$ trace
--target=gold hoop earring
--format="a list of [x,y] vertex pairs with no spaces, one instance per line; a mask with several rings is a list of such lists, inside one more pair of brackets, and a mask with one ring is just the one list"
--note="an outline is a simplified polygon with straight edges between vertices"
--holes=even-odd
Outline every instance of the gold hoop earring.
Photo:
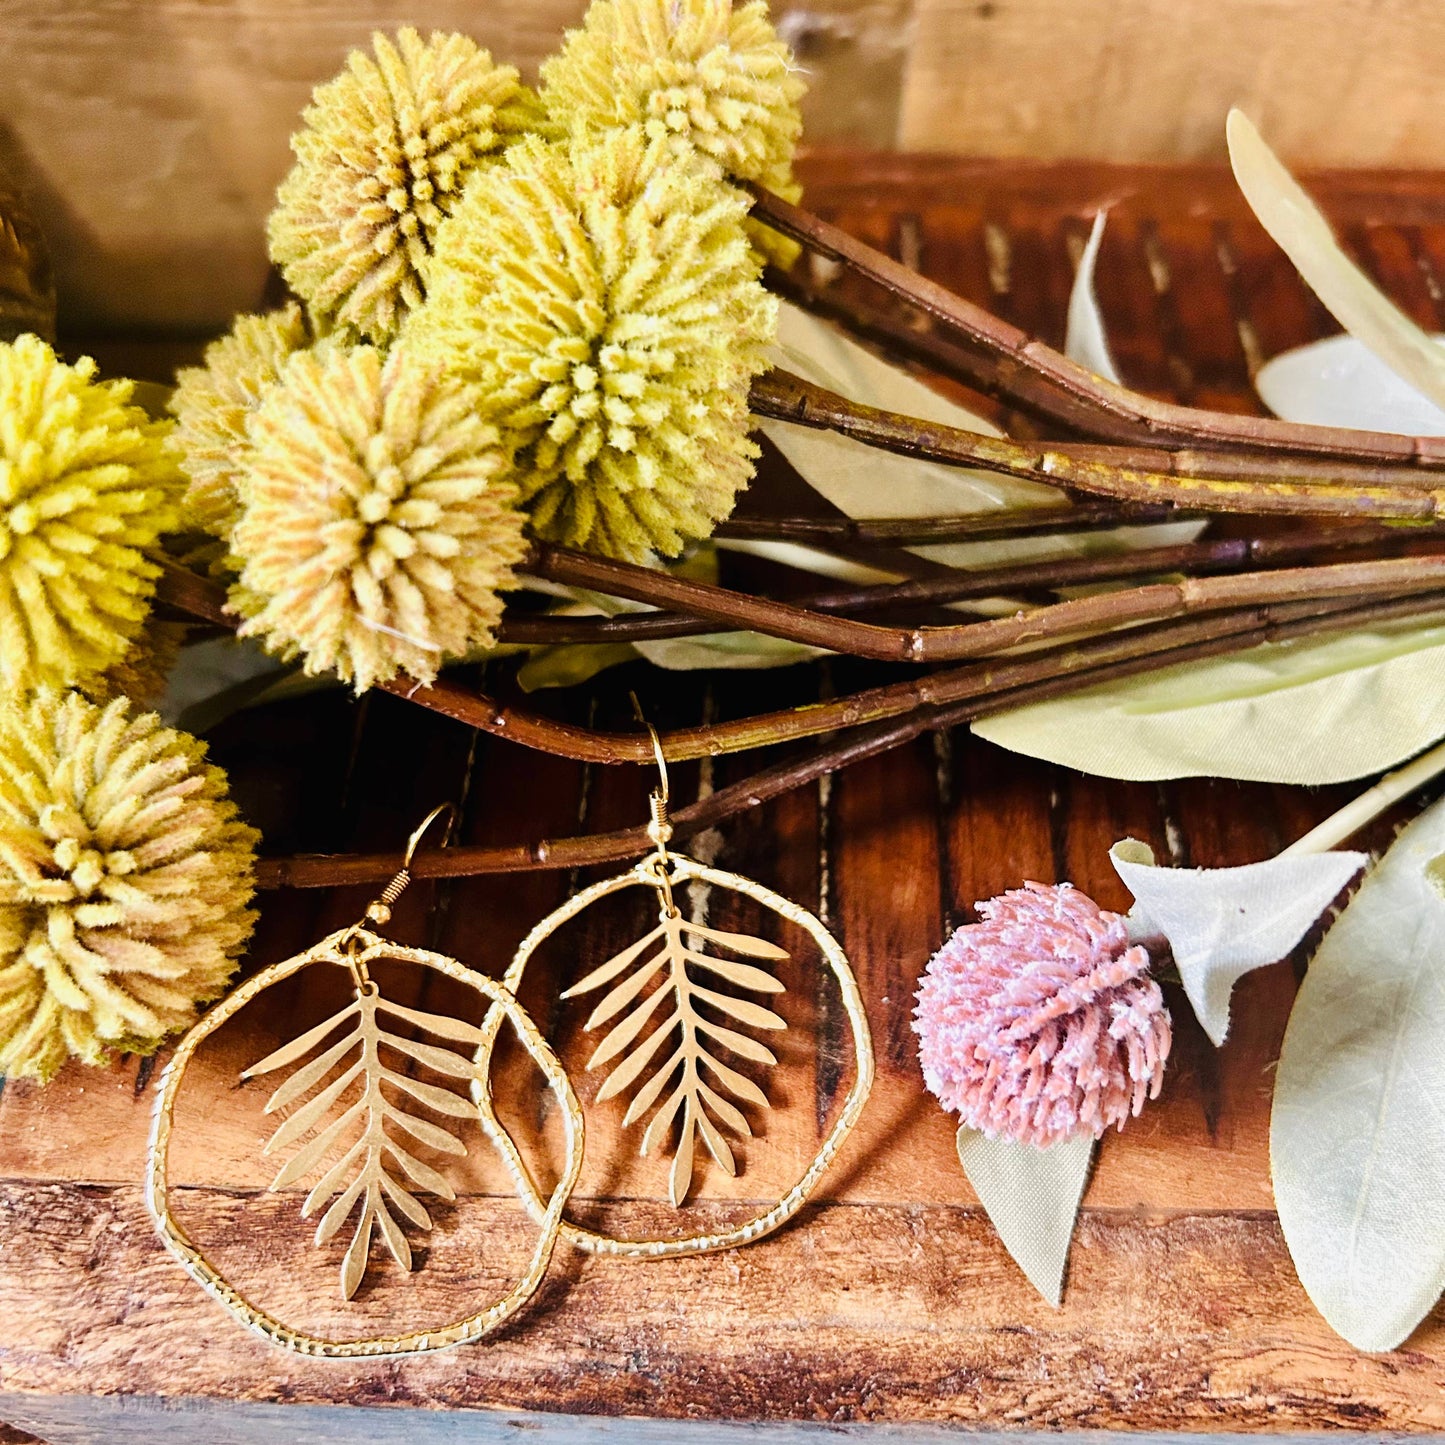
[[[442,954],[395,944],[374,930],[390,921],[392,906],[409,883],[411,862],[423,835],[439,815],[456,812],[446,803],[428,815],[410,837],[402,868],[357,922],[332,934],[305,952],[266,968],[223,999],[185,1036],[161,1077],[148,1153],[145,1201],[161,1238],[193,1278],[242,1323],[268,1340],[304,1354],[335,1357],[390,1356],[442,1349],[481,1338],[510,1318],[533,1296],[546,1272],[582,1162],[584,1123],[579,1101],[557,1056],[508,988]],[[348,972],[353,996],[339,1011],[243,1071],[243,1080],[300,1064],[272,1094],[266,1112],[299,1105],[274,1132],[263,1153],[290,1153],[270,1187],[276,1190],[320,1174],[302,1208],[302,1218],[322,1211],[315,1243],[325,1245],[361,1207],[341,1268],[342,1296],[349,1301],[366,1272],[375,1231],[402,1269],[412,1269],[412,1254],[402,1222],[429,1231],[432,1221],[413,1191],[456,1197],[442,1173],[414,1157],[396,1133],[456,1156],[467,1151],[453,1133],[415,1112],[416,1104],[448,1118],[470,1118],[475,1106],[453,1090],[388,1069],[382,1059],[383,1048],[452,1081],[476,1082],[475,1064],[445,1044],[490,1045],[504,1020],[510,1023],[561,1106],[566,1154],[556,1185],[544,1200],[509,1135],[489,1108],[479,1122],[515,1177],[527,1179],[525,1199],[541,1229],[522,1276],[507,1294],[466,1318],[442,1327],[380,1337],[328,1340],[289,1326],[246,1299],[191,1240],[170,1209],[169,1158],[176,1102],[187,1068],[203,1041],[264,991],[316,963],[337,966]],[[371,977],[370,966],[384,960],[420,965],[467,986],[486,1001],[486,1027],[389,1002]],[[389,1032],[384,1021],[397,1020],[442,1042],[426,1043]],[[334,1110],[357,1082],[360,1096],[334,1119]],[[328,1042],[344,1024],[350,1026],[336,1042]],[[361,1136],[347,1144],[357,1123]],[[330,1078],[355,1053],[355,1061]]]
[[[671,853],[667,764],[657,732],[648,724],[661,780],[651,795],[648,835],[654,849],[627,872],[584,889],[538,924],[521,943],[502,981],[515,995],[534,953],[556,930],[607,896],[634,887],[651,888],[659,900],[658,926],[563,991],[561,998],[602,994],[585,1027],[590,1031],[610,1025],[587,1067],[612,1066],[597,1099],[631,1094],[624,1127],[652,1114],[641,1141],[646,1155],[676,1129],[668,1192],[679,1207],[690,1190],[698,1145],[730,1176],[737,1162],[725,1135],[748,1137],[752,1130],[739,1103],[769,1108],[767,1097],[753,1081],[717,1056],[721,1050],[769,1066],[775,1055],[751,1033],[787,1027],[781,1017],[753,998],[720,991],[720,984],[760,997],[783,991],[783,985],[763,964],[786,960],[788,952],[762,939],[716,930],[686,920],[673,899],[677,887],[695,881],[744,895],[805,931],[817,945],[839,988],[854,1042],[855,1077],[832,1129],[798,1181],[773,1206],[736,1227],[679,1238],[622,1238],[563,1219],[561,1236],[587,1253],[657,1259],[717,1251],[750,1242],[777,1230],[806,1204],[862,1113],[875,1075],[871,1036],[856,978],[840,945],[814,914],[750,879]],[[471,1090],[483,1118],[494,1118],[488,1059],[502,1016],[494,1009],[482,1026],[485,1040],[477,1055],[479,1075]],[[508,1139],[498,1145],[533,1218],[539,1218],[545,1202],[530,1184],[522,1158]],[[698,1013],[699,1002],[728,1020],[724,1025]],[[691,970],[708,975],[703,984]],[[676,1036],[670,1055],[664,1046]]]

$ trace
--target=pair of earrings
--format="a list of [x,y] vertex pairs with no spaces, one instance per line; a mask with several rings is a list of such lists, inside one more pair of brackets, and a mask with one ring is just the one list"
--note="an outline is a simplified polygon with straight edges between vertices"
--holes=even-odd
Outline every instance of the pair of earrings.
[[[302,1353],[338,1357],[398,1355],[445,1348],[484,1337],[514,1315],[538,1290],[559,1238],[589,1253],[635,1259],[673,1258],[743,1245],[778,1229],[806,1203],[860,1116],[874,1078],[870,1032],[856,980],[840,945],[812,913],[753,881],[669,851],[668,772],[657,734],[650,728],[660,774],[647,831],[654,848],[625,873],[585,888],[539,923],[523,941],[501,981],[474,972],[451,957],[394,943],[383,934],[422,838],[438,817],[456,818],[450,803],[432,811],[409,839],[402,868],[358,921],[289,959],[265,968],[218,1003],[183,1039],[162,1075],[148,1154],[146,1199],[160,1237],[196,1281],[243,1323],[272,1341]],[[375,1235],[404,1270],[414,1265],[407,1229],[429,1231],[432,1219],[417,1194],[456,1198],[446,1175],[416,1152],[464,1156],[466,1145],[443,1123],[475,1118],[500,1156],[540,1234],[514,1287],[486,1307],[448,1326],[379,1337],[324,1339],[284,1323],[244,1297],[193,1242],[172,1211],[169,1163],[177,1100],[185,1073],[201,1044],[258,995],[315,964],[336,968],[351,994],[339,1011],[245,1069],[242,1079],[287,1072],[265,1109],[285,1116],[262,1151],[282,1160],[273,1191],[312,1182],[301,1216],[319,1215],[315,1243],[326,1246],[350,1223],[352,1232],[341,1263],[342,1298],[350,1301],[366,1273]],[[658,921],[650,931],[564,989],[562,998],[598,996],[585,1028],[604,1033],[587,1066],[608,1071],[597,1098],[627,1097],[624,1127],[645,1123],[643,1154],[673,1145],[669,1193],[676,1207],[689,1192],[699,1149],[731,1176],[738,1169],[730,1139],[752,1134],[744,1105],[768,1108],[767,1095],[734,1062],[772,1065],[776,1057],[755,1035],[787,1027],[761,1000],[784,990],[769,967],[790,956],[772,942],[688,921],[675,898],[691,882],[741,894],[801,929],[815,942],[841,994],[854,1042],[855,1077],[828,1136],[797,1182],[768,1209],[732,1227],[683,1237],[626,1238],[583,1226],[565,1214],[582,1168],[585,1130],[582,1107],[563,1064],[516,997],[532,956],[559,928],[608,896],[638,887],[656,896]],[[563,1162],[551,1190],[540,1188],[494,1105],[491,1063],[502,1026],[509,1025],[557,1101],[563,1126]],[[433,970],[467,987],[478,1000],[476,1020],[420,1011],[386,999],[370,971],[383,960]]]

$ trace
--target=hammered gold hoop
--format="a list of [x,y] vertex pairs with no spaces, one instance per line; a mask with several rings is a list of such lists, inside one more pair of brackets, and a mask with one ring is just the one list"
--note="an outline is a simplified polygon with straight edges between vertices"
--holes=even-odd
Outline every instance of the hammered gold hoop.
[[[563,1212],[581,1171],[585,1122],[579,1101],[562,1064],[528,1014],[504,985],[443,955],[398,945],[358,925],[338,931],[305,952],[266,968],[221,1001],[183,1038],[161,1079],[148,1150],[146,1204],[164,1244],[198,1284],[246,1326],[269,1341],[306,1355],[343,1358],[396,1356],[448,1348],[479,1339],[499,1327],[533,1297],[545,1274],[562,1227]],[[184,1074],[201,1043],[265,990],[314,964],[333,964],[364,980],[368,965],[386,960],[417,964],[432,969],[474,990],[488,1000],[487,1037],[493,1041],[504,1019],[509,1020],[561,1106],[565,1135],[565,1163],[550,1197],[544,1201],[509,1134],[490,1109],[479,1111],[482,1126],[521,1188],[528,1211],[540,1227],[540,1234],[524,1274],[504,1297],[460,1321],[439,1328],[387,1337],[329,1340],[292,1328],[250,1302],[220,1274],[187,1234],[170,1210],[168,1164],[175,1105]]]
[[[667,866],[666,882],[671,886],[696,881],[745,895],[806,931],[819,947],[838,985],[854,1039],[855,1077],[832,1129],[797,1183],[767,1211],[728,1229],[683,1237],[629,1239],[594,1230],[563,1218],[560,1233],[569,1243],[590,1254],[639,1259],[665,1259],[729,1249],[762,1238],[788,1222],[808,1201],[863,1112],[874,1078],[874,1061],[869,1027],[858,984],[841,946],[814,914],[753,880],[705,865],[680,854],[664,854]],[[502,982],[515,995],[533,954],[556,930],[605,897],[630,887],[658,888],[657,853],[640,861],[632,870],[584,889],[539,923],[520,944]],[[479,1075],[470,1088],[484,1123],[495,1120],[491,1095],[490,1056],[503,1017],[493,1008],[481,1028],[487,1040],[477,1049]],[[541,1219],[547,1206],[534,1186],[511,1137],[503,1131],[497,1145],[533,1218]]]

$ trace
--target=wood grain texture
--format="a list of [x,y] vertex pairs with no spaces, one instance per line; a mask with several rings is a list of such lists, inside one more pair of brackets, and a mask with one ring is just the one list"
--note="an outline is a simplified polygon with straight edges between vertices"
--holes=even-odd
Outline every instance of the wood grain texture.
[[[46,1091],[11,1084],[0,1101],[0,1413],[60,1444],[100,1438],[133,1395],[204,1411],[217,1440],[287,1437],[249,1405],[325,1409],[325,1440],[370,1439],[372,1417],[343,1407],[517,1410],[527,1424],[631,1415],[713,1422],[843,1422],[872,1427],[1188,1432],[1445,1432],[1445,1314],[1439,1312],[1397,1353],[1366,1358],[1329,1333],[1296,1283],[1271,1210],[1266,1141],[1271,1077],[1301,958],[1252,974],[1240,985],[1229,1047],[1215,1052],[1173,993],[1178,1033],[1162,1099],[1101,1149],[1060,1314],[1041,1304],[1000,1248],[957,1167],[952,1122],[922,1093],[908,1016],[918,969],[978,900],[1026,879],[1071,879],[1109,907],[1128,903],[1106,848],[1131,833],[1181,864],[1228,865],[1265,857],[1336,807],[1349,793],[1191,780],[1155,786],[1097,781],[1019,758],[961,733],[915,744],[780,799],[696,841],[695,850],[816,910],[852,957],[878,1045],[879,1078],[866,1114],[815,1207],[774,1239],[731,1255],[642,1266],[561,1253],[540,1299],[493,1343],[446,1356],[361,1366],[300,1360],[269,1348],[231,1323],[165,1256],[144,1218],[139,1191],[155,1067],[129,1059],[107,1071],[68,1070]],[[1099,271],[1104,308],[1125,373],[1165,395],[1195,394],[1247,409],[1252,358],[1320,334],[1323,318],[1217,173],[871,160],[820,157],[814,186],[829,215],[1058,341],[1073,248],[1100,196],[1121,196]],[[651,780],[639,769],[589,767],[524,751],[392,698],[319,694],[230,719],[212,742],[271,852],[393,848],[429,807],[449,797],[462,804],[465,842],[499,843],[639,822]],[[240,1068],[338,1007],[336,971],[312,970],[254,1003],[198,1054],[178,1111],[176,1169],[187,1224],[257,1296],[335,1326],[335,1251],[311,1249],[295,1192],[266,1195],[264,1086],[237,1086]],[[715,892],[705,900],[711,926],[769,937],[790,950],[777,1007],[789,1024],[767,1087],[777,1106],[741,1150],[737,1180],[705,1166],[677,1232],[717,1226],[785,1189],[818,1146],[849,1082],[847,1023],[807,946],[747,903]],[[640,933],[644,915],[621,902],[573,925],[530,969],[522,999],[574,1072],[589,1120],[588,1156],[574,1212],[583,1222],[643,1230],[668,1218],[666,1161],[641,1160],[618,1101],[598,1103],[583,1002],[562,1003],[560,990]],[[470,1295],[503,1290],[531,1238],[499,1163],[477,1143],[414,1277],[379,1259],[355,1306],[365,1321],[453,1316]],[[840,659],[753,679],[621,670],[588,690],[530,698],[569,721],[627,727],[631,686],[661,729],[817,700],[879,679],[877,666]],[[1425,324],[1437,326],[1445,252],[1445,204],[1422,179],[1325,178],[1324,188],[1362,260]],[[393,932],[498,975],[527,929],[592,876],[543,873],[414,886],[398,904]],[[247,970],[296,952],[357,915],[367,898],[355,891],[269,896]],[[556,1157],[556,1122],[531,1071],[504,1058],[508,1117],[543,1172]],[[682,802],[739,778],[766,759],[732,757],[676,767],[672,790]],[[384,984],[401,1003],[446,1012],[447,989],[398,973]],[[163,366],[174,354],[126,340],[101,353]],[[144,1429],[185,1434],[187,1414],[149,1413]],[[458,1438],[422,1413],[416,1441]],[[485,681],[505,701],[511,683],[500,670]]]
[[[67,318],[117,327],[217,328],[261,299],[267,273],[263,229],[276,186],[290,163],[288,142],[314,85],[338,72],[349,49],[367,45],[373,29],[461,29],[529,77],[585,10],[585,0],[332,0],[285,6],[261,0],[71,0],[0,0],[0,52],[6,60],[6,105],[0,124],[0,160],[19,173],[56,253],[59,288]],[[905,21],[911,0],[820,0],[776,7],[779,20],[813,79],[806,123],[814,138],[886,147],[896,136]]]
[[[1342,0],[1304,6],[1257,0],[1183,4],[1160,0],[782,0],[773,11],[810,82],[804,117],[809,144],[894,147],[980,156],[1101,158],[1132,162],[1223,157],[1223,117],[1230,103],[1244,104],[1284,156],[1297,165],[1432,166],[1445,160],[1434,95],[1445,57],[1445,12],[1428,0],[1400,0],[1385,6]],[[19,173],[54,247],[62,303],[71,326],[214,329],[259,302],[267,276],[262,224],[289,159],[287,143],[313,86],[337,71],[348,49],[400,24],[462,29],[529,76],[585,9],[585,0],[367,0],[279,6],[266,0],[94,0],[0,0],[0,52],[6,56],[7,98],[0,130],[0,162]]]
[[1445,157],[1434,94],[1445,58],[1445,12],[1428,0],[1381,5],[1348,0],[1308,5],[1279,4],[1277,0],[1082,0],[918,0],[905,77],[899,142],[903,148],[988,156],[1083,157],[1139,162],[1223,157],[1223,119],[1231,104],[1244,105],[1282,155],[1299,164],[1370,166],[1440,165]]
[[[0,1217],[13,1241],[0,1299],[6,1314],[6,1389],[21,1375],[32,1392],[74,1393],[79,1366],[90,1394],[203,1395],[201,1371],[233,1402],[347,1403],[418,1409],[486,1406],[580,1414],[752,1420],[901,1421],[1040,1430],[1066,1422],[1098,1429],[1280,1431],[1298,1429],[1445,1430],[1445,1324],[1428,1327],[1409,1350],[1381,1360],[1357,1357],[1316,1318],[1294,1279],[1273,1219],[1237,1213],[1140,1220],[1130,1211],[1088,1214],[1074,1248],[1070,1302],[1057,1314],[1036,1297],[997,1250],[977,1208],[877,1205],[815,1209],[795,1233],[735,1253],[654,1267],[574,1258],[563,1262],[536,1309],[481,1350],[368,1365],[308,1360],[280,1353],[217,1319],[214,1305],[153,1248],[137,1188],[9,1185],[0,1191]],[[189,1203],[195,1217],[260,1251],[287,1204],[207,1190]],[[82,1275],[90,1328],[16,1309],[15,1280],[68,1289]],[[451,1244],[482,1256],[496,1245],[500,1214],[476,1198],[456,1217]],[[451,1276],[433,1293],[463,1306],[476,1282]],[[800,1311],[800,1249],[806,1248],[806,1313]],[[292,1303],[310,1281],[291,1286]]]

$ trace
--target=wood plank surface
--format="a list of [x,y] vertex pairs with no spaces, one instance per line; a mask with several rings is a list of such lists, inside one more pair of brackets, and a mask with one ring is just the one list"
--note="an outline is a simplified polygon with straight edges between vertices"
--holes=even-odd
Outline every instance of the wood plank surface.
[[[1230,104],[1245,105],[1286,157],[1298,165],[1426,167],[1445,165],[1445,129],[1438,124],[1437,81],[1445,66],[1445,10],[1428,0],[1323,0],[1307,5],[1251,0],[778,0],[771,9],[811,85],[803,107],[809,145],[891,148],[972,156],[1174,162],[1223,159],[1223,118]],[[319,0],[287,5],[260,0],[0,0],[0,54],[6,62],[6,106],[0,121],[0,165],[29,186],[38,215],[56,241],[63,303],[72,323],[111,329],[212,329],[258,301],[265,276],[263,221],[290,159],[287,143],[311,91],[378,27],[461,28],[529,76],[585,10],[585,0]]]
[[[28,187],[37,216],[55,242],[63,306],[72,321],[126,328],[215,328],[258,301],[265,280],[264,219],[291,159],[288,143],[314,86],[339,71],[350,48],[367,46],[374,29],[462,30],[530,78],[584,12],[587,0],[324,0],[288,5],[261,0],[0,0],[0,53],[6,65],[6,105],[0,120],[0,165]],[[887,146],[896,135],[908,0],[810,0],[773,9],[812,80],[806,121],[813,140]]]
[[[908,1017],[917,972],[977,900],[1030,878],[1071,879],[1109,907],[1128,902],[1105,853],[1125,833],[1184,863],[1227,865],[1265,857],[1342,802],[1350,788],[1307,790],[1193,780],[1154,786],[1099,781],[1015,757],[961,732],[912,745],[728,822],[697,849],[820,912],[850,952],[874,1031],[880,1075],[864,1119],[812,1208],[776,1238],[724,1256],[646,1265],[587,1259],[562,1246],[539,1299],[495,1340],[446,1355],[371,1365],[299,1359],[236,1327],[166,1256],[146,1222],[139,1189],[155,1074],[150,1061],[66,1072],[47,1091],[11,1084],[0,1103],[0,1415],[53,1441],[101,1439],[132,1396],[204,1413],[208,1440],[262,1439],[248,1406],[416,1409],[494,1408],[552,1417],[1189,1433],[1445,1433],[1445,1313],[1438,1311],[1399,1352],[1363,1357],[1330,1333],[1298,1286],[1272,1212],[1266,1148],[1271,1077],[1300,959],[1252,975],[1241,984],[1230,1045],[1215,1052],[1175,992],[1176,1043],[1161,1101],[1100,1149],[1061,1311],[1042,1305],[1001,1249],[957,1167],[951,1122],[922,1091]],[[1101,261],[1102,300],[1126,374],[1155,390],[1245,408],[1254,357],[1320,334],[1319,311],[1254,228],[1218,171],[979,166],[823,157],[812,175],[816,203],[851,229],[913,254],[926,271],[1058,340],[1071,257],[1092,198],[1122,196]],[[638,822],[651,780],[639,769],[582,767],[482,737],[394,698],[319,694],[228,720],[212,740],[269,852],[391,848],[435,801],[459,800],[469,842],[513,841]],[[340,977],[313,970],[260,999],[202,1051],[183,1095],[175,1170],[184,1221],[245,1288],[321,1328],[448,1320],[507,1287],[531,1238],[500,1167],[478,1140],[413,1278],[379,1260],[352,1314],[333,1301],[339,1249],[311,1250],[295,1192],[267,1195],[262,1085],[237,1086],[238,1070],[340,1003]],[[645,914],[621,904],[580,922],[533,966],[522,996],[573,1072],[588,1112],[588,1158],[574,1213],[616,1227],[687,1229],[734,1218],[783,1192],[818,1146],[849,1082],[847,1022],[813,955],[784,929],[787,1032],[736,1181],[700,1167],[695,1201],[673,1218],[662,1164],[641,1158],[616,1102],[598,1104],[579,1004],[558,1002],[561,988],[637,933]],[[662,675],[633,664],[586,690],[530,698],[564,718],[627,727],[631,686],[663,728],[850,690],[883,673],[842,659],[767,675]],[[549,873],[416,886],[398,906],[393,932],[498,975],[528,927],[591,877]],[[1322,188],[1365,262],[1429,324],[1438,324],[1439,290],[1419,281],[1445,252],[1445,199],[1421,179],[1341,177]],[[248,972],[355,918],[367,895],[354,891],[268,896]],[[531,1070],[511,1061],[502,1075],[508,1116],[541,1168],[556,1160],[556,1121]],[[679,800],[745,775],[757,756],[675,769]],[[707,902],[717,926],[764,933],[772,926],[749,903],[715,893]],[[448,990],[397,974],[388,991],[445,1010]],[[367,1439],[365,1413],[326,1417],[327,1439]],[[123,343],[106,355],[160,362],[166,351]],[[505,667],[486,682],[507,696]]]
[[1134,162],[1198,160],[1224,155],[1223,117],[1231,105],[1244,105],[1282,152],[1301,164],[1363,166],[1439,165],[1444,157],[1432,96],[1445,59],[1445,11],[1430,3],[1369,4],[1346,0],[1300,6],[1264,0],[942,0],[917,0],[903,88],[900,147],[990,156],[1083,157]]

